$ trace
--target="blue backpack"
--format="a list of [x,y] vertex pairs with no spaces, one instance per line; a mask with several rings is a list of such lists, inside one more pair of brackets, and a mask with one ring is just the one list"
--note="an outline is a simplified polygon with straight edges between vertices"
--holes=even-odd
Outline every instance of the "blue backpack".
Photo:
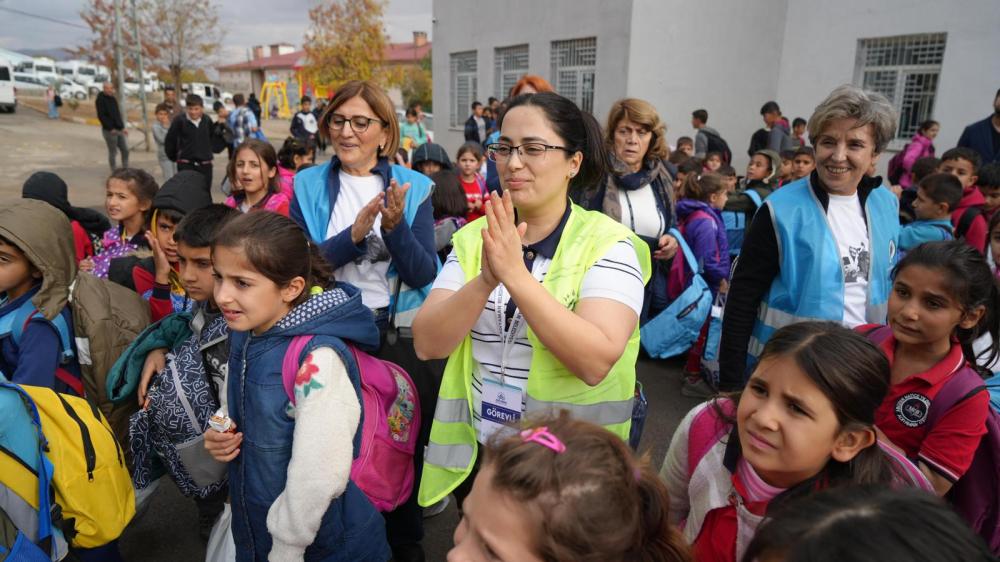
[[[729,248],[730,255],[734,256],[739,254],[743,243],[747,227],[748,227],[748,216],[752,219],[753,213],[747,213],[740,211],[722,211],[721,215],[725,225]],[[743,192],[754,201],[758,210],[762,204],[762,199],[755,189],[748,189]]]
[[[29,324],[39,313],[31,299],[27,299],[19,308],[0,318],[0,338],[10,336],[15,344],[19,345],[24,332]],[[59,313],[50,323],[58,333],[62,349],[60,360],[60,365],[66,365],[76,356],[72,333],[67,323],[63,313]],[[78,396],[84,396],[84,388],[82,380],[60,366],[56,371],[56,379],[64,383]]]
[[697,339],[710,311],[712,304],[712,297],[709,287],[701,275],[697,260],[680,232],[676,229],[670,229],[669,233],[676,238],[685,258],[683,264],[692,275],[686,288],[659,314],[640,328],[640,341],[642,346],[652,358],[666,358],[678,355],[688,350]]

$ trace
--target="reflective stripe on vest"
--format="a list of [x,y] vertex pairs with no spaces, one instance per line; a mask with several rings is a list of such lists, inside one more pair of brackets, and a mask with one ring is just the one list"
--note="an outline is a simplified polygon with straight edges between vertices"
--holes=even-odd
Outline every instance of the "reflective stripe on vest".
[[[778,246],[780,270],[760,305],[748,350],[748,366],[752,367],[773,333],[782,327],[799,322],[819,320],[842,322],[844,306],[844,283],[839,248],[830,228],[826,212],[806,177],[784,187],[770,196],[763,206],[770,213]],[[891,284],[889,274],[895,261],[898,235],[898,202],[887,189],[877,188],[870,193],[864,205],[870,250],[870,259],[865,316],[869,323],[884,323]]]
[[[639,348],[639,332],[637,324],[622,355],[601,383],[591,387],[570,372],[540,342],[529,325],[526,334],[533,350],[526,392],[525,416],[568,409],[574,417],[602,425],[623,439],[627,439],[630,427],[635,383],[635,365]],[[447,495],[470,474],[478,452],[477,434],[472,421],[472,373],[476,366],[472,354],[472,340],[468,335],[449,358],[440,389],[418,497],[420,505],[431,505]],[[542,286],[561,303],[571,309],[576,305],[585,273],[615,244],[628,238],[635,249],[646,282],[649,278],[651,268],[648,247],[627,228],[598,212],[586,211],[574,205],[563,233],[563,240],[572,240],[572,244],[559,244]],[[481,230],[486,226],[485,219],[478,219],[457,232],[453,238],[454,250],[468,282],[479,274],[482,242]]]

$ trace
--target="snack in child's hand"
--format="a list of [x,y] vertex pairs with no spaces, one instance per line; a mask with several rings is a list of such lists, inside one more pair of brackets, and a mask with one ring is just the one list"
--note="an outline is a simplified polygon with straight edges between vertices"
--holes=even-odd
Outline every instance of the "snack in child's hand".
[[210,428],[220,433],[233,432],[232,421],[229,417],[226,408],[220,408],[212,416],[209,421]]

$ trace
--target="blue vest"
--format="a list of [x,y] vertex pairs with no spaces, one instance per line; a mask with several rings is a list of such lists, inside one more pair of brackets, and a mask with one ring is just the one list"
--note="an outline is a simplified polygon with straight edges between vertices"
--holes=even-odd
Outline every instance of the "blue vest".
[[[233,510],[232,533],[238,548],[237,561],[266,561],[272,545],[266,522],[268,510],[284,489],[292,453],[295,421],[286,414],[289,401],[284,389],[281,372],[284,354],[293,337],[251,338],[248,332],[232,332],[228,386],[228,411],[243,435],[240,454],[229,467],[230,494]],[[384,537],[384,520],[360,489],[350,480],[343,494],[331,502],[313,542],[305,551],[305,561],[343,562],[389,558],[386,543],[370,537]],[[319,347],[331,347],[341,356],[360,402],[360,373],[351,353],[342,340],[332,336],[316,335],[307,346],[302,356]],[[360,421],[354,440],[354,456],[359,455],[361,427]],[[310,444],[321,448],[322,443]]]
[[[326,240],[331,215],[333,211],[327,185],[327,181],[331,171],[331,161],[327,163],[304,171],[296,176],[295,189],[295,196],[299,203],[310,238],[318,244]],[[410,187],[405,196],[404,220],[411,226],[421,204],[431,196],[434,184],[428,177],[403,166],[393,164],[391,168],[392,178],[396,180],[399,186],[410,183]],[[432,284],[419,288],[412,288],[403,283],[397,299],[393,289],[399,274],[391,262],[387,274],[390,288],[390,307],[395,306],[398,326],[411,326],[413,318],[430,291]]]
[[[842,322],[844,311],[844,277],[839,249],[829,226],[825,209],[813,190],[807,177],[783,187],[769,197],[762,208],[769,212],[776,232],[780,269],[761,303],[748,348],[748,369],[754,366],[765,344],[776,330],[793,323],[814,320]],[[866,322],[884,325],[891,286],[890,273],[895,263],[899,231],[898,214],[898,201],[892,193],[881,187],[872,191],[865,202],[865,209],[871,260],[869,269]]]

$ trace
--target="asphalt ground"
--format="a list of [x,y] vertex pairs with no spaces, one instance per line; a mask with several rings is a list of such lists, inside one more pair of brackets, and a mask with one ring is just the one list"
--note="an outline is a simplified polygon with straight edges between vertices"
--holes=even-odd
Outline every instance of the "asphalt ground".
[[[41,113],[22,106],[15,114],[0,113],[0,202],[9,202],[19,198],[23,181],[35,171],[46,170],[59,174],[68,184],[70,201],[76,206],[103,209],[105,180],[109,172],[105,146],[99,127],[60,120],[49,120]],[[170,480],[165,478],[151,499],[147,510],[134,520],[121,539],[121,551],[128,562],[183,562],[204,560],[205,547],[199,537],[197,510],[193,501],[184,498]],[[699,401],[680,395],[682,360],[658,361],[643,359],[637,365],[638,378],[643,383],[649,402],[648,416],[640,447],[640,454],[647,455],[654,468],[660,466],[673,432],[680,420]],[[425,550],[430,561],[442,561],[453,543],[452,536],[458,521],[456,506],[452,504],[441,515],[425,520]],[[131,152],[130,165],[145,169],[161,180],[155,153],[138,149]],[[263,129],[270,139],[278,141],[287,135],[287,121],[267,121]],[[214,178],[223,177],[225,157],[215,159]],[[137,142],[140,135],[134,132],[130,136],[130,144]],[[221,200],[222,194],[216,188],[212,193],[216,200]]]

